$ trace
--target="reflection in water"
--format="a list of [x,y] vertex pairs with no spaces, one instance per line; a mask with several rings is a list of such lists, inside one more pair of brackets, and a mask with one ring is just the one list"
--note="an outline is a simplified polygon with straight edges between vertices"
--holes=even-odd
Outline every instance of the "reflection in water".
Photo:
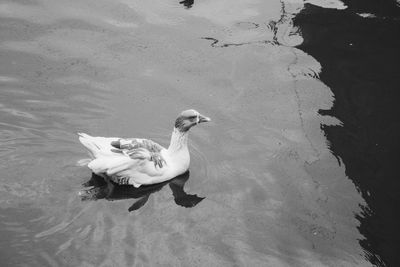
[[90,180],[83,184],[86,187],[92,187],[92,188],[83,190],[79,192],[82,201],[91,200],[106,199],[111,201],[132,198],[134,199],[139,199],[131,205],[128,210],[131,211],[136,210],[144,206],[144,205],[148,200],[150,195],[162,189],[166,185],[168,184],[173,194],[175,203],[180,206],[187,207],[194,207],[205,198],[195,195],[187,194],[184,190],[184,186],[189,178],[189,170],[187,172],[168,181],[161,183],[150,185],[143,185],[138,188],[136,188],[130,185],[118,185],[113,183],[107,184],[103,178],[93,173]]
[[[399,238],[393,238],[399,231],[399,225],[392,215],[397,213],[399,200],[398,158],[399,144],[398,132],[393,130],[399,128],[400,122],[398,114],[399,84],[398,65],[400,41],[398,36],[400,25],[395,19],[400,19],[400,9],[396,8],[396,1],[385,1],[380,3],[368,0],[369,1],[344,1],[348,8],[345,13],[334,10],[328,10],[310,6],[296,18],[295,22],[301,29],[306,41],[300,48],[307,53],[312,55],[320,62],[324,69],[320,78],[331,88],[336,97],[334,108],[330,110],[321,110],[320,114],[338,117],[343,123],[344,127],[332,125],[322,127],[330,143],[330,148],[346,167],[346,174],[356,185],[366,203],[356,217],[359,222],[358,229],[363,236],[359,241],[365,251],[366,257],[376,266],[400,266],[400,256],[397,249]],[[369,14],[375,14],[376,19],[371,19]]]
[[178,2],[186,7],[185,8],[189,9],[190,8],[191,8],[194,3],[194,0],[185,0]]

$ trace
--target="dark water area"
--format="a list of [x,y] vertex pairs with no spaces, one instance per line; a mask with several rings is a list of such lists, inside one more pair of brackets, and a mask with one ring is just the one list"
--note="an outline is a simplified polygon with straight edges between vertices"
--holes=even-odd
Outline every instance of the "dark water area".
[[325,9],[309,5],[295,18],[295,24],[301,28],[304,41],[299,47],[317,59],[322,66],[321,80],[328,85],[335,95],[334,107],[330,110],[321,110],[320,113],[334,116],[343,122],[343,126],[324,126],[323,129],[330,143],[330,148],[341,160],[346,167],[346,174],[355,184],[367,203],[361,214],[357,216],[360,223],[359,229],[365,238],[359,242],[367,252],[368,259],[377,266],[400,266],[400,255],[398,251],[400,239],[398,212],[400,200],[398,189],[400,185],[398,168],[400,144],[399,139],[400,120],[397,102],[400,98],[400,77],[399,73],[400,51],[400,6],[394,1],[344,1],[348,8],[344,10]]
[[183,5],[187,8],[191,8],[193,6],[194,2],[194,0],[186,0],[178,2]]

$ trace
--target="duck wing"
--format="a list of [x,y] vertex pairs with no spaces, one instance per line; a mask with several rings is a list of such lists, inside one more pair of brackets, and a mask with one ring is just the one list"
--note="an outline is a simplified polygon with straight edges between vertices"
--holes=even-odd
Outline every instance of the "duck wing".
[[115,153],[120,153],[128,156],[133,159],[148,160],[153,162],[155,167],[161,168],[166,164],[165,160],[161,154],[161,150],[166,149],[152,140],[138,138],[124,139],[120,138],[120,139],[113,141],[110,143],[112,147],[111,151]]
[[121,185],[128,184],[138,187],[142,184],[152,183],[164,175],[167,170],[166,166],[166,162],[161,152],[166,149],[158,144],[148,139],[134,138],[125,139],[123,138],[116,138],[94,137],[84,134],[80,134],[80,142],[87,148],[94,158],[87,166],[95,173],[101,175],[105,174],[114,182]]
[[150,160],[154,162],[155,165],[162,168],[162,167],[165,162],[160,152],[165,148],[155,142],[151,140],[139,138],[132,138],[104,137],[94,137],[84,133],[78,133],[80,142],[86,147],[93,158],[97,158],[105,156],[114,156],[117,154],[123,154],[131,158],[137,159],[141,158],[143,159],[150,155]]

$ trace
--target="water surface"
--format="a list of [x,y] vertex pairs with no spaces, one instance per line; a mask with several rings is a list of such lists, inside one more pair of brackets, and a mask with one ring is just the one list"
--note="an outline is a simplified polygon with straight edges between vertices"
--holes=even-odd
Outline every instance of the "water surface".
[[[323,266],[370,266],[358,241],[364,237],[358,231],[359,222],[355,216],[365,203],[352,182],[346,177],[345,168],[329,150],[321,125],[339,125],[340,121],[333,117],[319,115],[318,109],[331,109],[334,97],[330,89],[318,78],[322,66],[312,57],[296,47],[304,41],[297,28],[293,24],[293,19],[304,7],[304,2],[288,1],[199,1],[183,4],[178,1],[36,1],[2,1],[0,5],[0,33],[1,139],[0,152],[2,173],[0,190],[1,230],[2,237],[0,257],[5,266]],[[192,129],[190,144],[192,159],[189,178],[185,183],[185,193],[205,198],[190,209],[176,204],[174,193],[166,186],[151,194],[142,208],[128,212],[132,199],[81,201],[78,193],[92,176],[89,170],[75,164],[87,155],[74,133],[81,131],[94,135],[150,138],[166,146],[177,113],[188,108],[194,108],[211,117],[214,122]],[[325,2],[309,1],[327,8],[344,9],[342,2]]]
[[323,9],[313,6],[306,7],[295,19],[295,23],[301,28],[304,41],[300,48],[314,56],[325,67],[320,77],[335,94],[335,103],[332,109],[321,111],[321,113],[336,116],[343,122],[344,127],[336,126],[323,127],[331,144],[331,148],[343,161],[346,167],[346,173],[354,182],[368,205],[363,206],[363,213],[356,216],[360,221],[359,231],[366,237],[359,241],[367,252],[369,260],[377,266],[400,266],[400,256],[397,249],[400,238],[398,223],[394,215],[398,209],[399,195],[397,190],[399,183],[397,165],[399,159],[398,152],[400,148],[396,129],[400,127],[400,122],[397,109],[399,96],[399,76],[397,72],[400,55],[400,7],[398,2],[389,0],[384,2],[368,1],[346,1],[348,8],[340,11]]

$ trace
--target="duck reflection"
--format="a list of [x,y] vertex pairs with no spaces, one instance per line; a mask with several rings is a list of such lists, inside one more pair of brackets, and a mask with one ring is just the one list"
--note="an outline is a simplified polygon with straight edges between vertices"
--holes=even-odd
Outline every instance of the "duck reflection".
[[82,190],[79,193],[82,201],[91,200],[106,199],[111,201],[115,200],[127,199],[132,198],[138,200],[129,207],[128,211],[133,211],[143,207],[148,200],[151,194],[160,190],[166,185],[168,184],[172,192],[176,204],[187,208],[195,206],[205,198],[195,195],[187,194],[184,190],[184,186],[189,178],[189,170],[187,172],[168,181],[162,183],[150,185],[143,185],[138,188],[136,188],[130,185],[118,185],[113,183],[109,184],[101,177],[93,173],[90,180],[83,184],[83,186],[91,188]]

